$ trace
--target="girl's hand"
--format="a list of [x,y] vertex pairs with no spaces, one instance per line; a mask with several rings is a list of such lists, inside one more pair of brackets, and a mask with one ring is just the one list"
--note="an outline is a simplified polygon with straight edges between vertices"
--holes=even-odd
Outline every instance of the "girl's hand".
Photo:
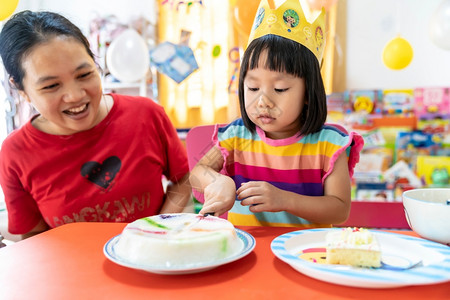
[[199,214],[214,213],[214,216],[219,216],[225,213],[230,210],[233,206],[235,201],[236,195],[236,187],[234,181],[230,177],[221,175],[219,176],[204,189],[204,196],[205,202]]
[[261,212],[265,211],[270,212],[276,212],[285,210],[285,202],[283,199],[285,192],[269,183],[262,181],[250,181],[241,185],[237,191],[238,199],[242,199],[241,204],[245,206],[250,206],[249,209],[252,212]]

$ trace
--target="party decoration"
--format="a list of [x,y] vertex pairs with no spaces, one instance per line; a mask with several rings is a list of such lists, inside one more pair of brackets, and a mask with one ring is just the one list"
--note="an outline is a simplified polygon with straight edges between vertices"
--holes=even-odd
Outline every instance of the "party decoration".
[[[236,81],[238,75],[238,71],[239,71],[238,67],[235,67],[231,77],[229,81],[228,87],[228,91],[229,93],[233,93],[233,90],[232,91],[233,85]],[[236,93],[239,91],[235,90],[234,91]]]
[[178,11],[179,10],[179,6],[182,5],[186,5],[188,12],[189,10],[189,8],[195,3],[197,3],[201,5],[201,6],[203,5],[202,1],[179,1],[176,6],[176,10]]
[[213,47],[212,56],[214,57],[218,57],[220,55],[221,51],[221,46],[219,45],[217,45]]
[[19,0],[0,0],[0,21],[4,20],[10,16],[15,10],[17,7]]
[[268,0],[262,0],[258,9],[248,43],[255,39],[268,34],[274,34],[297,42],[308,48],[316,57],[320,63],[322,60],[323,52],[325,45],[325,12],[323,9],[318,17],[315,19],[313,23],[309,23],[306,19],[299,0],[287,0],[277,8],[270,6]]
[[156,67],[158,71],[168,76],[178,83],[182,81],[198,68],[198,65],[191,48],[185,45],[178,45],[168,42],[164,42],[150,51],[150,63]]
[[181,45],[188,46],[190,41],[190,39],[192,32],[184,29],[182,29],[180,33],[180,39],[178,44]]
[[134,82],[143,78],[147,73],[149,66],[149,53],[148,48],[143,38],[133,29],[126,29],[114,39],[107,50],[106,57],[107,66],[112,75],[119,80],[123,82]]
[[239,52],[239,48],[238,47],[234,47],[230,49],[228,56],[231,62],[236,64],[239,63],[240,56]]
[[450,50],[450,0],[444,0],[439,6],[436,10],[431,19],[429,27],[429,31],[430,37],[434,44],[441,48],[445,50]]
[[247,39],[251,31],[252,27],[253,21],[255,17],[259,3],[259,0],[250,0],[242,1],[244,0],[239,0],[235,2],[233,21],[234,19],[234,25],[239,34],[240,34]]
[[322,7],[326,10],[327,10],[334,5],[337,1],[338,0],[308,0],[308,3],[311,9],[316,10],[321,10],[322,8]]
[[413,58],[413,49],[409,42],[405,39],[399,36],[388,42],[384,48],[382,55],[382,59],[385,65],[389,68],[395,70],[399,70],[403,69],[408,66],[411,62]]
[[238,91],[236,87],[236,84],[238,76],[240,57],[239,53],[239,49],[238,47],[234,47],[232,48],[231,48],[228,54],[229,59],[231,63],[235,64],[235,66],[228,84],[228,93],[232,94],[230,93],[238,94]]

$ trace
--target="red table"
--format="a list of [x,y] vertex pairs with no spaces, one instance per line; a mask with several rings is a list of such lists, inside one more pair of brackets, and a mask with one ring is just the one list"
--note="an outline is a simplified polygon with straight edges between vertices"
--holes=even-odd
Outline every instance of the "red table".
[[[271,241],[278,235],[298,229],[294,228],[260,227],[238,227],[253,235],[256,240],[256,246],[253,252],[239,260],[205,272],[186,275],[159,275],[122,267],[108,260],[103,253],[103,246],[111,238],[121,232],[125,224],[121,223],[73,223],[56,228],[12,245],[0,249],[0,299],[346,299],[350,298],[361,299],[450,299],[450,282],[439,284],[386,289],[376,289],[354,288],[332,284],[314,279],[300,273],[274,256],[270,248]],[[416,236],[412,231],[393,231],[398,233]]]

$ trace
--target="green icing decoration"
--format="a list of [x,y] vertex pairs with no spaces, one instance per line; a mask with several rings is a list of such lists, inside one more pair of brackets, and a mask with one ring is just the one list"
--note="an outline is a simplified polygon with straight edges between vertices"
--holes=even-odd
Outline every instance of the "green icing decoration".
[[222,241],[222,252],[226,253],[228,246],[227,240],[225,237]]
[[154,221],[153,219],[147,217],[142,219],[147,222],[149,224],[155,227],[156,227],[169,230],[170,228]]

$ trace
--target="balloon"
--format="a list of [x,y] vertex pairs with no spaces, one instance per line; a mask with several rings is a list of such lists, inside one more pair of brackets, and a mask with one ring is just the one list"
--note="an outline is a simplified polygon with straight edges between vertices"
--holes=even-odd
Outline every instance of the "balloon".
[[321,10],[323,6],[324,9],[327,10],[334,5],[337,1],[338,0],[308,0],[309,7],[314,10]]
[[431,40],[439,47],[445,50],[450,50],[450,0],[444,0],[439,6],[433,15],[430,22],[429,28],[429,32]]
[[260,1],[258,0],[237,0],[236,5],[234,9],[234,24],[239,33],[247,39],[250,34],[253,23]]
[[395,38],[388,42],[384,48],[382,56],[383,61],[386,66],[391,69],[395,70],[399,70],[404,68],[408,66],[412,60],[413,56],[413,51],[412,47],[409,42],[405,39],[399,36]]
[[108,48],[106,55],[106,61],[108,69],[114,77],[123,82],[134,82],[143,78],[146,74],[148,70],[150,61],[149,60],[149,50],[143,38],[133,29],[127,29],[119,34],[112,42]]
[[7,18],[14,12],[17,7],[19,0],[0,0],[0,21],[1,21]]

